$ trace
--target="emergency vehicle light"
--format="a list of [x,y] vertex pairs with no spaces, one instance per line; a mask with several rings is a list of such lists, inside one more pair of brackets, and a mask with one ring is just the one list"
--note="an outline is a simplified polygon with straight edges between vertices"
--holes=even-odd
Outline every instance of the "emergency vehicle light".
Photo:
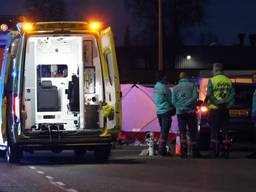
[[18,120],[20,116],[19,115],[19,109],[20,111],[19,104],[20,100],[18,96],[15,96],[14,101],[14,115]]
[[200,108],[201,112],[206,113],[208,111],[208,107],[207,106],[203,106]]
[[4,32],[6,32],[8,29],[8,25],[4,24],[1,24],[0,26],[0,30]]
[[89,22],[89,29],[92,30],[97,30],[101,29],[102,25],[100,22]]
[[30,31],[34,28],[33,27],[32,23],[22,23],[22,27],[23,31]]

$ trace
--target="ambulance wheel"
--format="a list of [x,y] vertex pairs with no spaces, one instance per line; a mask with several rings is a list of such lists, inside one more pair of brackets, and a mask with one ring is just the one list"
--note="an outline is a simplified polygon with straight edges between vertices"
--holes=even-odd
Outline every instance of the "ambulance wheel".
[[5,157],[5,151],[4,150],[0,150],[0,157],[3,158]]
[[19,163],[22,157],[22,150],[18,147],[9,143],[8,142],[7,147],[5,152],[6,156],[6,159],[8,163]]
[[86,153],[86,150],[84,149],[75,149],[74,152],[75,157],[78,159],[83,159]]
[[108,146],[103,146],[95,149],[94,153],[94,157],[96,162],[107,162],[110,156],[111,152],[111,150],[112,146],[110,145]]

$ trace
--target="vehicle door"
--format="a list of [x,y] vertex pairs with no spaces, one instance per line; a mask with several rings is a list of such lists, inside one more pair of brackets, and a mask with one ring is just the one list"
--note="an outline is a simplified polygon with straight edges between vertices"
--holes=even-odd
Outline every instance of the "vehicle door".
[[118,70],[114,42],[113,35],[111,31],[110,27],[100,32],[102,33],[101,34],[101,42],[100,42],[103,55],[103,66],[104,76],[103,81],[104,79],[105,93],[105,103],[111,106],[113,110],[113,114],[108,117],[107,120],[107,127],[113,132],[117,132],[120,130],[121,126],[121,106],[120,87]]

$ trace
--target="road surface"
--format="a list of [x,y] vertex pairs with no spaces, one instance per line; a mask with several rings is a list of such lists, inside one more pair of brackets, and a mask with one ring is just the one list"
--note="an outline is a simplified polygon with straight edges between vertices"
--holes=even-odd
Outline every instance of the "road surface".
[[48,152],[37,152],[33,155],[26,153],[20,164],[16,165],[7,164],[3,158],[0,159],[0,192],[7,192],[11,191],[24,192],[81,192],[137,192],[141,191],[154,192],[211,192],[238,191],[255,192],[256,188],[256,159],[250,159],[246,157],[249,153],[235,152],[231,153],[231,159],[193,159],[183,160],[176,157],[144,157],[138,156],[141,148],[129,147],[115,149],[109,163],[98,164],[93,161],[93,155],[89,153],[83,160],[76,160],[73,156],[73,152],[64,152],[59,154],[55,154]]

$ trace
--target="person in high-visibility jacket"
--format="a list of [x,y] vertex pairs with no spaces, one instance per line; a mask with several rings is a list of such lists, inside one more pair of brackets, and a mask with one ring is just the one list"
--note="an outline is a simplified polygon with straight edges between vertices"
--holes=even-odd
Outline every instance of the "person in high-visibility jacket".
[[176,108],[176,112],[177,116],[179,129],[180,133],[181,151],[181,158],[187,158],[187,126],[189,133],[190,141],[192,145],[192,157],[200,157],[200,154],[198,148],[198,134],[197,123],[196,108],[196,104],[198,97],[198,90],[196,84],[190,81],[187,74],[185,72],[181,72],[179,76],[180,78],[179,82],[173,89],[173,93],[172,102]]
[[167,154],[166,146],[169,132],[170,128],[171,128],[172,118],[175,112],[174,111],[175,109],[172,103],[172,95],[171,91],[167,86],[167,76],[163,73],[165,72],[160,71],[158,75],[158,80],[154,87],[153,97],[156,107],[156,111],[159,123],[161,128],[160,133],[160,137],[159,154],[163,156]]
[[213,77],[209,79],[206,99],[208,100],[209,116],[209,122],[211,129],[210,157],[214,158],[218,156],[220,151],[220,143],[219,145],[221,134],[220,136],[220,131],[222,131],[222,141],[223,145],[222,156],[228,159],[229,155],[230,142],[229,131],[229,108],[233,105],[234,101],[235,95],[234,89],[232,85],[232,81],[223,73],[223,65],[220,63],[215,63],[213,66]]

